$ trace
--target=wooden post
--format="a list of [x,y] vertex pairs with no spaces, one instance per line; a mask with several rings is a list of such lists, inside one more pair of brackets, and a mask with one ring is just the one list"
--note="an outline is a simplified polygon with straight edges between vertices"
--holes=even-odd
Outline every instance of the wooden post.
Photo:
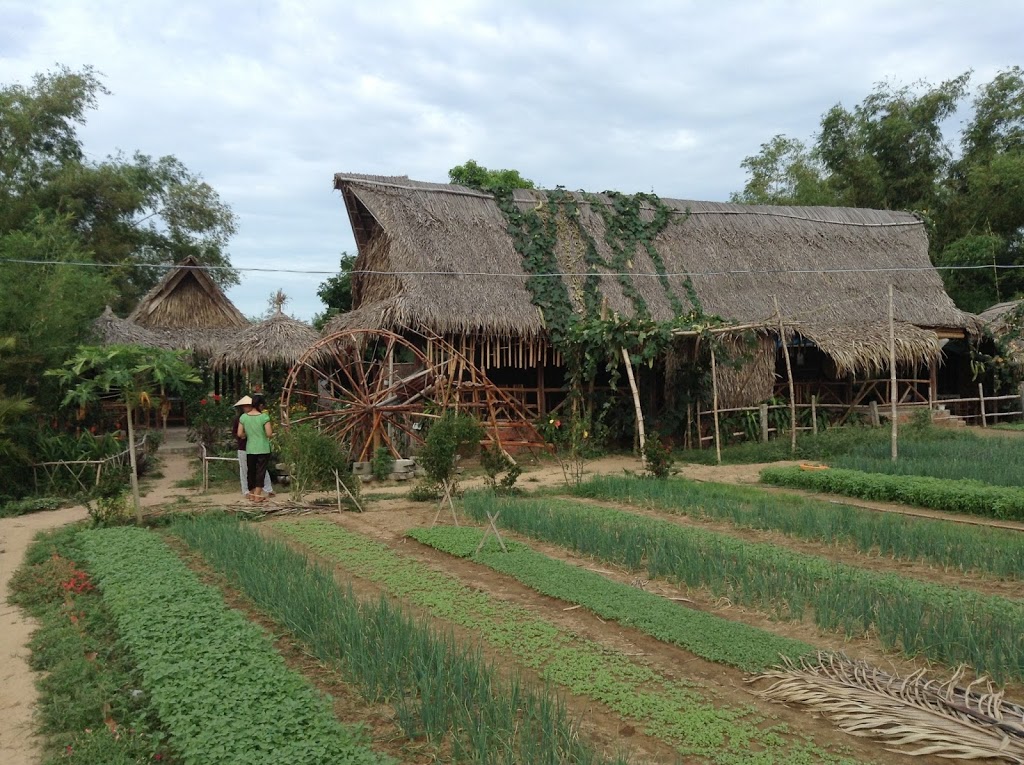
[[779,333],[784,355],[789,391],[791,423],[791,452],[796,453],[796,413],[795,390],[791,363],[786,340],[785,333],[778,301],[776,296],[773,295],[773,300],[779,327]]
[[986,411],[983,387],[983,383],[979,383],[978,386],[979,396],[980,412],[981,424],[983,428],[987,427]]
[[[692,448],[692,440],[691,432],[693,416],[693,404],[687,404],[687,415],[685,437],[685,448],[688,449]],[[1024,412],[1024,383],[1022,383],[1021,388],[1022,408],[1022,412]]]
[[721,464],[721,449],[718,404],[717,373],[715,351],[712,344],[711,351],[711,364],[713,395],[713,414],[716,456],[716,460],[717,464]]
[[762,403],[760,406],[760,437],[762,443],[767,443],[769,439],[768,403]]
[[538,359],[537,374],[537,401],[539,416],[543,416],[547,414],[546,402],[544,366],[544,359]]
[[937,370],[934,362],[930,362],[929,371],[929,412],[934,411],[935,407],[935,403],[937,396]]
[[699,400],[696,404],[696,415],[695,419],[697,444],[698,449],[703,449],[703,442],[701,430],[701,410]]
[[1024,383],[1020,383],[1019,390],[1020,401],[1022,413],[1022,417],[1024,417]]
[[873,427],[880,427],[880,418],[877,401],[872,400],[869,404],[870,418],[870,422]]
[[895,462],[898,458],[898,422],[897,407],[898,399],[895,344],[894,313],[894,288],[890,282],[888,290],[889,302],[888,310],[889,328],[889,347],[891,418],[891,459]]
[[812,432],[815,437],[818,433],[817,415],[816,410],[817,398],[816,394],[811,396],[811,410],[812,428]]
[[646,464],[644,455],[645,451],[645,432],[642,408],[629,354],[624,347],[620,350],[626,366],[627,375],[632,393],[634,404],[637,423],[641,460],[643,464]]

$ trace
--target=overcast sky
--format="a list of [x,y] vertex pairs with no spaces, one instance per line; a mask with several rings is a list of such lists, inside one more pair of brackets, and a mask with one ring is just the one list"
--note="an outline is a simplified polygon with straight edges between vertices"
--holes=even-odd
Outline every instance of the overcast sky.
[[[449,168],[472,157],[487,167],[515,168],[542,186],[592,190],[654,191],[661,196],[722,201],[745,184],[740,162],[776,133],[809,139],[824,112],[838,101],[852,108],[880,81],[938,83],[973,68],[975,85],[1024,60],[1024,1],[922,2],[864,0],[832,2],[613,0],[516,2],[312,0],[296,2],[157,0],[0,0],[0,83],[28,82],[31,76],[59,65],[96,67],[111,90],[82,132],[88,152],[98,160],[117,150],[174,155],[212,184],[240,218],[239,232],[230,245],[231,263],[238,268],[296,268],[336,272],[340,253],[356,249],[342,201],[332,189],[332,175],[340,171],[387,174],[443,183]],[[291,298],[286,311],[306,320],[322,308],[315,291],[325,275],[247,273],[228,295],[247,316],[264,312],[269,294],[280,286]]]

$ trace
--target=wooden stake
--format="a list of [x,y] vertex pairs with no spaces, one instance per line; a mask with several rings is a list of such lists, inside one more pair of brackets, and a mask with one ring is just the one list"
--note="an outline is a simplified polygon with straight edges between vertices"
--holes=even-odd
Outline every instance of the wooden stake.
[[767,443],[769,439],[768,403],[762,403],[760,406],[760,439],[762,443]]
[[811,409],[812,427],[812,431],[815,436],[818,434],[818,429],[816,409],[817,401],[817,396],[812,394],[811,401]]
[[898,423],[897,408],[898,398],[896,364],[895,345],[894,312],[894,288],[890,282],[888,290],[889,302],[888,308],[889,330],[889,362],[890,366],[891,430],[891,459],[895,462],[898,458]]
[[983,384],[979,382],[978,386],[979,396],[980,412],[981,424],[983,428],[987,428],[987,423],[985,403]]
[[632,393],[634,403],[637,425],[641,458],[642,464],[646,465],[644,453],[646,440],[642,408],[630,358],[627,350],[623,347],[621,351],[626,367],[627,375]]
[[711,364],[713,395],[713,415],[716,455],[716,462],[720,465],[722,461],[721,456],[720,428],[719,423],[717,376],[716,357],[713,345],[711,348]]
[[777,297],[773,295],[773,300],[779,327],[779,333],[784,355],[789,391],[791,422],[791,452],[796,453],[796,415],[795,388],[790,358],[780,309]]

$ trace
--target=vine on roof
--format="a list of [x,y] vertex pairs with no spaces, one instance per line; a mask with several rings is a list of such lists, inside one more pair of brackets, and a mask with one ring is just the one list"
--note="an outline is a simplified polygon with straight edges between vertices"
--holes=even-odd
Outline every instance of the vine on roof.
[[[561,353],[568,367],[571,395],[579,397],[584,385],[594,379],[602,367],[609,372],[611,388],[617,385],[624,348],[633,363],[651,365],[667,352],[678,331],[694,332],[705,350],[722,345],[710,330],[725,323],[720,317],[705,315],[689,276],[683,282],[689,309],[672,288],[664,261],[653,242],[669,226],[686,222],[689,212],[680,217],[654,194],[605,192],[612,201],[611,205],[592,195],[583,196],[600,214],[605,225],[605,240],[612,254],[611,261],[602,258],[594,238],[583,224],[577,199],[562,187],[545,192],[546,198],[529,209],[521,210],[514,200],[512,188],[488,188],[508,222],[508,229],[527,275],[526,286],[533,302],[540,310],[553,347]],[[560,220],[573,227],[583,245],[584,276],[581,311],[575,310],[565,279],[548,276],[562,271],[557,256]],[[672,319],[656,322],[631,273],[639,247],[648,254],[674,314]],[[623,292],[632,304],[636,315],[625,319],[617,314],[606,315],[600,284],[600,269],[615,274]],[[707,395],[703,382],[699,388],[684,394],[679,399],[685,403]],[[655,211],[649,223],[642,216],[645,204]]]

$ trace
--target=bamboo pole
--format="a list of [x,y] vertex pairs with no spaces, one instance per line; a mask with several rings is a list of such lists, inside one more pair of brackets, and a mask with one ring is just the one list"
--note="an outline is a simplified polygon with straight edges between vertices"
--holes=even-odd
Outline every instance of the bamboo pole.
[[812,430],[813,435],[818,435],[817,410],[817,395],[811,395],[811,408]]
[[760,418],[760,428],[761,430],[760,439],[762,443],[767,443],[769,439],[768,403],[762,403],[759,408]]
[[629,354],[627,350],[623,347],[621,353],[625,363],[627,375],[633,398],[637,423],[641,461],[646,466],[646,462],[644,454],[646,441],[643,414],[638,390],[635,379]]
[[780,339],[783,350],[788,382],[790,404],[791,434],[791,452],[796,453],[796,416],[795,387],[793,378],[791,362],[779,305],[777,297],[773,295],[773,299],[779,330]]
[[987,428],[987,423],[983,382],[978,384],[981,423],[983,428]]
[[716,357],[714,348],[712,344],[711,351],[711,364],[713,395],[713,415],[716,455],[716,462],[720,465],[722,461],[721,456],[720,428],[719,421],[718,403],[719,399],[718,395]]
[[895,462],[898,458],[898,426],[897,405],[898,399],[895,344],[894,313],[894,286],[890,283],[888,289],[889,351],[890,378],[891,420],[891,459]]

